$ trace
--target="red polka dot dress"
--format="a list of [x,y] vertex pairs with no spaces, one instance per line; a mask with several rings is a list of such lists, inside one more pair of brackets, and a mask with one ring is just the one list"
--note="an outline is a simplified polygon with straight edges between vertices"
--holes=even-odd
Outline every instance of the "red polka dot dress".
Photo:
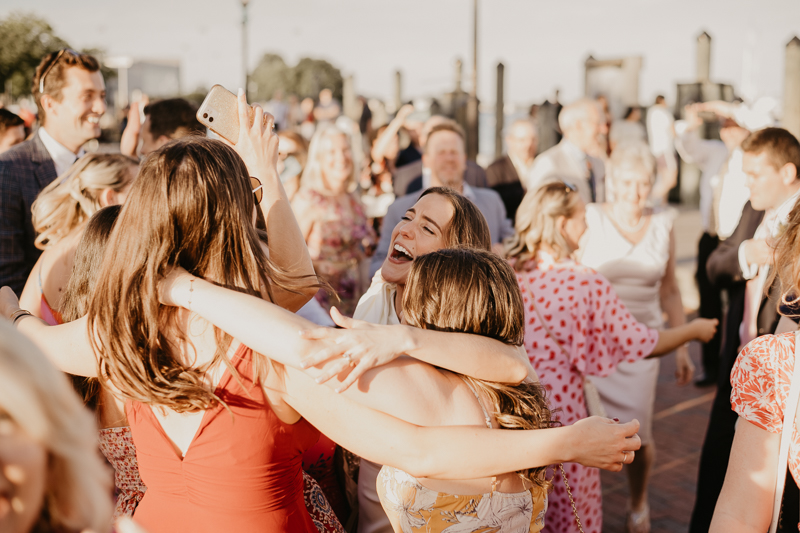
[[[611,374],[620,362],[639,360],[652,352],[658,339],[659,332],[637,322],[620,301],[608,281],[600,274],[571,260],[556,261],[548,254],[540,252],[537,260],[530,270],[516,273],[525,309],[525,345],[530,361],[548,392],[552,408],[561,410],[555,416],[565,425],[570,425],[587,416],[582,387],[582,375],[605,376]],[[570,463],[565,468],[585,533],[600,533],[602,529],[602,513],[599,470]],[[565,487],[559,476],[555,480],[546,515],[544,532],[558,533],[576,530],[573,513]],[[550,330],[569,355],[565,355],[542,326],[532,300]]]

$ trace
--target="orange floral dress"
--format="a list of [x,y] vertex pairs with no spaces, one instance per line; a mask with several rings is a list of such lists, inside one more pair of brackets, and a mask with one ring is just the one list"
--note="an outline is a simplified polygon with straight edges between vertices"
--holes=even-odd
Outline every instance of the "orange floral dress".
[[[781,434],[783,428],[784,408],[788,397],[794,368],[795,334],[791,332],[778,335],[766,335],[759,337],[748,343],[738,356],[731,375],[732,392],[731,399],[732,408],[738,415],[754,425],[771,433]],[[796,482],[800,483],[800,434],[795,426],[789,451],[788,464],[791,473]]]

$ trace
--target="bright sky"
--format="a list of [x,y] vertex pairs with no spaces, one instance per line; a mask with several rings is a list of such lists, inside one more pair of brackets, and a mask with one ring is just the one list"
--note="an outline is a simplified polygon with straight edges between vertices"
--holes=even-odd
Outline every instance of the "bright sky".
[[[695,81],[695,38],[705,29],[712,37],[712,80],[733,83],[740,93],[744,81],[755,95],[782,98],[785,44],[800,31],[800,2],[794,0],[533,0],[480,0],[479,31],[479,95],[485,102],[494,100],[494,73],[497,60],[506,63],[506,100],[524,104],[550,97],[558,86],[564,102],[583,95],[583,62],[590,53],[599,59],[638,55],[645,57],[639,88],[641,104],[649,104],[658,92],[674,98],[676,81]],[[249,56],[252,69],[263,52],[275,52],[291,63],[304,56],[325,58],[354,78],[358,93],[389,99],[393,96],[394,70],[404,72],[404,98],[436,94],[452,89],[455,58],[463,58],[466,90],[471,69],[472,1],[462,0],[251,0]],[[240,0],[32,0],[0,0],[0,18],[13,11],[31,11],[46,18],[59,34],[76,47],[102,47],[111,55],[129,55],[139,58],[176,58],[182,61],[183,90],[220,83],[234,90],[241,85]]]

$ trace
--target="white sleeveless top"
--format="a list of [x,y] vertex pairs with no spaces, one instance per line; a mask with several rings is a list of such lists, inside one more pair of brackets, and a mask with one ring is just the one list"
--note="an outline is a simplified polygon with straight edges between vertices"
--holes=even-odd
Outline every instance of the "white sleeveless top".
[[622,302],[637,320],[651,328],[657,329],[663,326],[662,312],[660,302],[660,287],[669,261],[670,245],[670,236],[677,213],[673,208],[658,209],[654,211],[644,236],[636,245],[632,243],[622,235],[600,205],[592,204],[586,206],[587,233],[584,237],[584,247],[581,259],[581,263],[594,269],[609,280]]

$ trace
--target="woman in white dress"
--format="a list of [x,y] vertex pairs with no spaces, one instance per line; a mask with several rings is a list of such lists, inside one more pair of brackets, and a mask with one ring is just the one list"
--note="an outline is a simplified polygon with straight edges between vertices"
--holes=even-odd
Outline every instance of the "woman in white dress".
[[[622,144],[612,153],[607,176],[612,182],[615,193],[614,203],[588,205],[586,209],[587,230],[581,255],[581,263],[595,269],[609,280],[623,303],[637,320],[656,330],[664,327],[662,313],[666,313],[669,327],[679,326],[686,321],[675,275],[675,241],[673,225],[676,214],[672,208],[652,209],[647,206],[654,178],[654,159],[645,142]],[[624,420],[639,419],[642,448],[634,462],[625,469],[628,477],[630,496],[627,530],[636,533],[644,533],[650,531],[649,508],[647,498],[648,479],[655,457],[655,446],[652,436],[652,417],[659,366],[659,359],[645,359],[632,363],[621,362],[615,373],[603,378],[593,378],[609,416]],[[679,384],[689,383],[694,371],[686,344],[677,349],[677,379]]]

